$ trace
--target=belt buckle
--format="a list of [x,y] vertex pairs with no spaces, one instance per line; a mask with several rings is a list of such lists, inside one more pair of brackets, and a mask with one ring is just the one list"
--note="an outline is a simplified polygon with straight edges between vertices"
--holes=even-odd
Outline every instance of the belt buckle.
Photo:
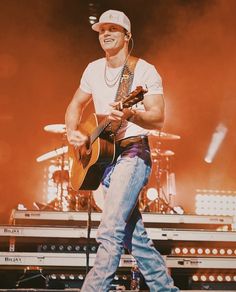
[[135,137],[132,137],[122,140],[120,144],[121,147],[126,147],[132,143],[136,143],[142,141],[143,139],[143,137],[139,136]]

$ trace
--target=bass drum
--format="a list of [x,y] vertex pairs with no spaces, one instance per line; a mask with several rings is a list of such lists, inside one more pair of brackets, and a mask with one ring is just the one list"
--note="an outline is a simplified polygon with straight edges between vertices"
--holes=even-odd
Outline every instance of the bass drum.
[[104,207],[105,197],[105,187],[101,184],[100,184],[97,190],[92,191],[92,195],[95,203],[98,208],[99,208],[101,212],[102,211]]

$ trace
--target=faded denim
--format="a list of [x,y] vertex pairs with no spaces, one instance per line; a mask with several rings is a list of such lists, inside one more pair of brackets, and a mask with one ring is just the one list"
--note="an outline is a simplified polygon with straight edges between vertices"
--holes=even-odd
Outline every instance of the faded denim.
[[[136,260],[139,268],[151,292],[175,292],[180,290],[173,284],[172,278],[168,274],[163,258],[153,245],[152,241],[148,238],[137,203],[140,191],[147,182],[151,169],[150,151],[148,145],[144,143],[138,146],[145,155],[129,155],[132,151],[132,146],[120,153],[115,163],[108,168],[103,179],[103,183],[107,189],[106,197],[101,221],[97,235],[97,242],[100,243],[94,265],[87,276],[81,291],[84,292],[108,292],[112,281],[118,267],[121,255],[125,246]],[[146,155],[150,159],[142,159]]]

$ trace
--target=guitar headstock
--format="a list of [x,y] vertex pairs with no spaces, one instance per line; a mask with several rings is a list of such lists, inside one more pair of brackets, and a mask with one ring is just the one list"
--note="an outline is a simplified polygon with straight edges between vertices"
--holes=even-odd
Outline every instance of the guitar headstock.
[[127,96],[121,99],[118,105],[118,110],[122,110],[122,108],[127,108],[131,107],[139,102],[143,100],[144,96],[143,96],[147,91],[145,88],[144,90],[142,86],[137,86],[135,90],[133,91]]

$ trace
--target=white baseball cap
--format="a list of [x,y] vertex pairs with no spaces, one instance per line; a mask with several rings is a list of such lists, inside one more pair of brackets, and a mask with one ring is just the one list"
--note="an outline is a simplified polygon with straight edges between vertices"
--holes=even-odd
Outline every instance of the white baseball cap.
[[92,28],[93,30],[98,32],[100,28],[101,25],[105,23],[111,23],[119,25],[124,28],[129,32],[131,32],[131,24],[129,19],[123,12],[115,10],[108,10],[101,15],[98,22],[92,25]]

